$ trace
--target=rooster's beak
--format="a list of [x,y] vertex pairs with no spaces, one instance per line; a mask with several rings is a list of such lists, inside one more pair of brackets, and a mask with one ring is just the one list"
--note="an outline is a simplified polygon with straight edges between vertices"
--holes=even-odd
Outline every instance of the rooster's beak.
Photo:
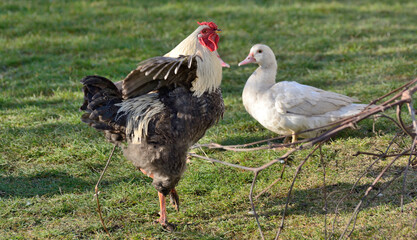
[[215,32],[217,33],[219,33],[223,30],[219,29],[216,29]]
[[230,68],[230,65],[224,62],[218,54],[217,56],[219,59],[222,67]]

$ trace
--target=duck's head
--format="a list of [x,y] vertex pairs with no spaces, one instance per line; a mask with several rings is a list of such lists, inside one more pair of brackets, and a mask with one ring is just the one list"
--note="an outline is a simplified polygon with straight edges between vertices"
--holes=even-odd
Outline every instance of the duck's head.
[[271,48],[266,45],[260,44],[255,44],[250,50],[249,54],[246,59],[245,59],[237,65],[240,66],[245,65],[251,63],[256,63],[260,66],[262,67],[266,67],[270,65],[276,65],[276,61],[275,56]]

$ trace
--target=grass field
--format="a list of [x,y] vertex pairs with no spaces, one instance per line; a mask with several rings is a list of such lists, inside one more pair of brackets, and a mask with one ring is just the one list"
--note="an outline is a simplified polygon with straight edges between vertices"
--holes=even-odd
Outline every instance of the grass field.
[[[222,30],[218,53],[233,67],[224,70],[222,87],[226,110],[223,120],[209,131],[200,143],[240,144],[276,136],[262,127],[246,113],[241,102],[241,93],[245,82],[256,66],[237,67],[237,63],[246,57],[251,46],[256,43],[267,43],[275,52],[279,66],[277,80],[292,80],[355,97],[366,103],[417,76],[417,1],[378,1],[261,1],[219,0],[190,2],[184,1],[57,1],[1,0],[0,8],[0,239],[104,239],[108,237],[101,226],[93,197],[95,185],[112,147],[99,133],[80,122],[82,97],[80,79],[87,75],[97,74],[119,81],[142,60],[166,53],[197,27],[197,21],[214,20]],[[250,208],[248,196],[253,174],[192,158],[184,177],[177,187],[181,201],[180,213],[168,208],[168,219],[178,227],[174,233],[164,231],[152,221],[157,219],[159,209],[156,190],[151,186],[151,180],[136,170],[117,150],[101,186],[103,215],[114,239],[256,239],[260,237],[255,220],[248,212]],[[372,133],[372,120],[366,120],[357,129],[343,132],[323,146],[324,160],[327,166],[326,181],[329,198],[327,219],[328,237],[331,231],[337,202],[348,193],[355,181],[373,160],[370,156],[353,157],[354,152],[383,150],[397,131],[389,121],[379,120],[375,123],[378,133]],[[416,239],[417,232],[413,225],[417,218],[417,168],[411,168],[406,179],[407,193],[404,200],[404,212],[400,211],[401,178],[359,214],[352,239]],[[304,167],[295,185],[282,239],[324,239],[324,216],[322,197],[323,173],[319,157],[315,155]],[[275,235],[295,169],[309,151],[295,153],[282,181],[255,202],[261,215],[260,220],[268,240]],[[349,194],[340,207],[332,237],[339,237],[362,194],[388,161],[381,161],[366,174],[353,194]],[[205,153],[214,158],[246,166],[258,166],[280,156],[284,151],[260,151],[241,153],[209,150]],[[259,192],[279,176],[283,165],[275,165],[260,174],[255,192]],[[395,164],[381,181],[386,182],[406,164],[407,158]],[[405,138],[404,146],[411,141]]]

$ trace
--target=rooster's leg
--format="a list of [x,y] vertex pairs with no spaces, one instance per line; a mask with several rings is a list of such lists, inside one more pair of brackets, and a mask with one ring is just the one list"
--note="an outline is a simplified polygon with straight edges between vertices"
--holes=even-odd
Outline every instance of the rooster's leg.
[[[170,203],[172,204],[176,211],[179,211],[179,197],[174,187],[170,192]],[[148,175],[143,169],[140,169],[142,172],[143,173],[148,176],[152,178],[153,180],[153,174]]]
[[159,223],[163,226],[167,225],[168,221],[167,220],[166,205],[165,201],[165,197],[162,193],[158,192],[160,207],[160,214]]
[[166,208],[165,197],[162,193],[158,192],[159,199],[160,205],[160,215],[159,222],[163,227],[169,231],[173,231],[175,227],[175,225],[170,224],[167,220],[167,215]]
[[179,211],[179,197],[174,187],[170,192],[170,201],[173,206],[176,210],[177,211]]
[[[163,227],[170,231],[172,231],[174,230],[174,226],[167,221],[167,217],[166,206],[165,196],[162,193],[158,192],[159,201],[160,205],[160,217],[158,221]],[[179,198],[174,187],[174,189],[171,190],[170,194],[170,198],[175,200],[170,200],[172,201],[175,208],[178,212],[179,202]],[[140,169],[144,174],[152,178],[153,180],[153,174],[149,174],[149,175],[142,169]]]

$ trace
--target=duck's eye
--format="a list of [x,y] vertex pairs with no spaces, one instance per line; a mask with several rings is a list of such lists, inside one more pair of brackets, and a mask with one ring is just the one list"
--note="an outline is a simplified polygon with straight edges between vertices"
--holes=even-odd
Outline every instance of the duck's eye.
[[258,50],[258,53],[262,53],[262,50]]

